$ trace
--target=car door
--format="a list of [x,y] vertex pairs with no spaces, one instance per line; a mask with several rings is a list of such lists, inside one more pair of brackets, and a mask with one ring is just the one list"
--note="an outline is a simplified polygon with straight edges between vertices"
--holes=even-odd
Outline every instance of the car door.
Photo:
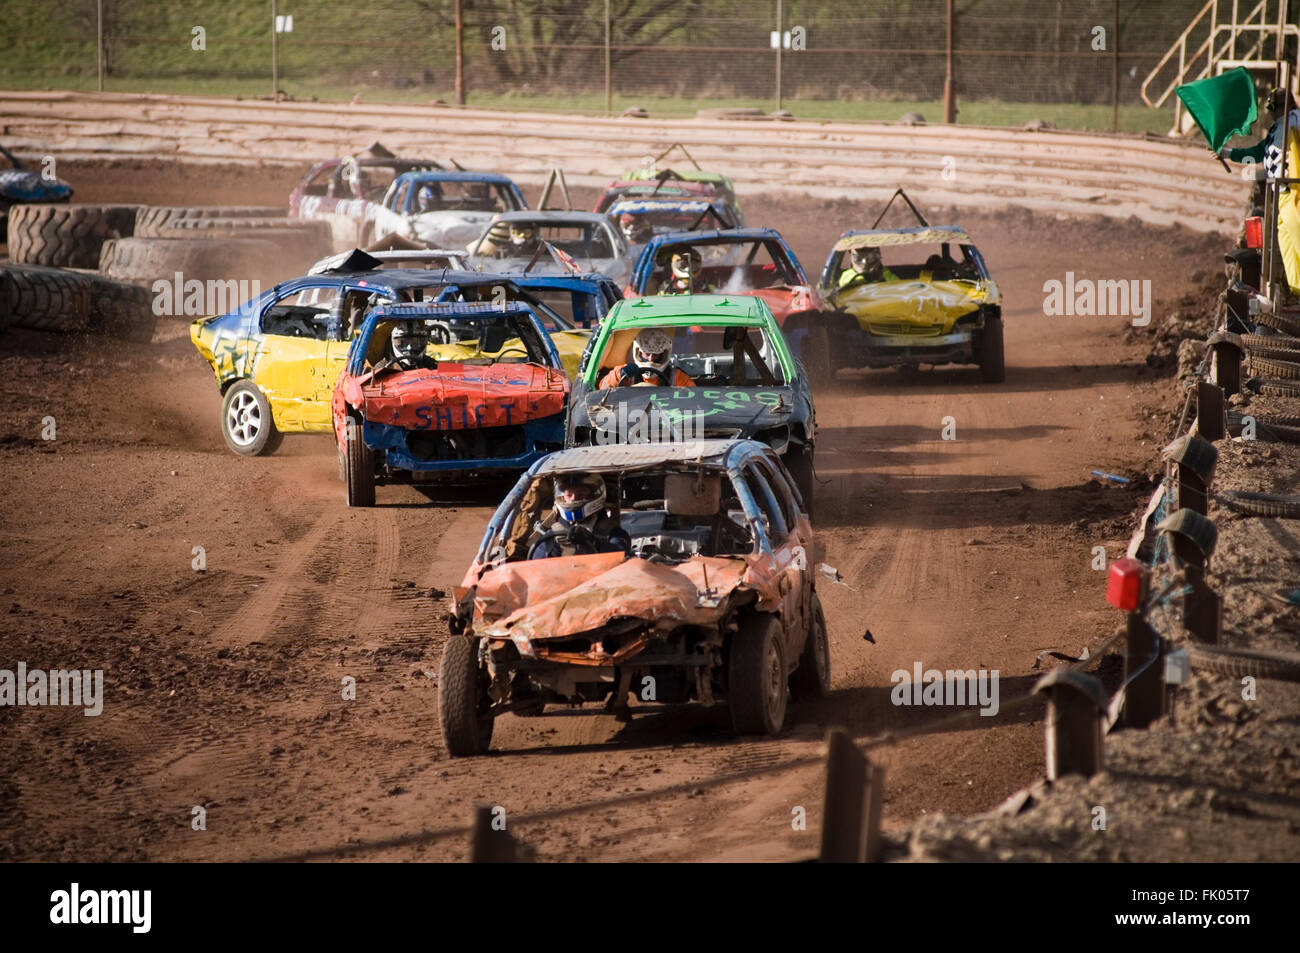
[[252,380],[267,397],[277,427],[284,432],[313,432],[331,430],[329,398],[337,375],[330,352],[329,330],[331,313],[336,310],[341,291],[335,282],[297,284],[274,297],[264,308],[260,317],[261,338],[252,370]]

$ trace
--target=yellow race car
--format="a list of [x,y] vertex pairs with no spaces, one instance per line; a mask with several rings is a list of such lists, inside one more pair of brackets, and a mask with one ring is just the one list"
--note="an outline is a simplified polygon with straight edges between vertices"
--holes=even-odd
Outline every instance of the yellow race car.
[[919,227],[846,231],[833,246],[821,277],[821,295],[840,320],[831,321],[837,368],[967,364],[979,365],[984,382],[1001,383],[1005,375],[1000,291],[970,237],[958,226],[931,226],[923,222]]
[[[523,302],[533,309],[553,342],[563,368],[573,376],[594,327],[620,296],[616,283],[598,276],[487,275],[475,272],[389,268],[356,252],[333,269],[283,283],[224,314],[193,322],[190,336],[200,355],[211,365],[223,395],[221,426],[226,445],[236,454],[250,456],[273,453],[287,433],[329,432],[332,428],[330,400],[352,340],[370,308],[380,304],[427,301]],[[450,361],[474,342],[462,342],[455,328],[434,325],[430,355]]]

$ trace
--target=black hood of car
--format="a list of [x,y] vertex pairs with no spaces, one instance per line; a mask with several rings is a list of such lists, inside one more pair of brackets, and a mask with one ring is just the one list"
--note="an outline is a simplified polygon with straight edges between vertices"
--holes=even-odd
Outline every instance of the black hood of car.
[[579,395],[572,407],[572,432],[575,443],[624,442],[625,438],[597,440],[597,432],[625,434],[640,421],[643,429],[656,425],[661,433],[678,434],[677,439],[698,439],[718,437],[753,437],[766,441],[768,437],[781,438],[772,431],[788,428],[796,409],[794,390],[788,386],[761,387],[623,387]]

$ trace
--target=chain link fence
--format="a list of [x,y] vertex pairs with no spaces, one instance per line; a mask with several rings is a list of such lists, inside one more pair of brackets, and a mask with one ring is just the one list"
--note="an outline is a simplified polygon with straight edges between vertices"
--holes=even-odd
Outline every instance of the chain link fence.
[[[464,101],[469,105],[575,109],[596,112],[639,104],[657,114],[689,113],[708,105],[788,108],[797,115],[832,118],[897,118],[911,104],[933,104],[943,97],[949,34],[945,0],[866,0],[856,3],[809,0],[677,0],[462,0],[460,38]],[[46,0],[37,10],[26,0],[0,0],[0,82],[10,87],[95,88],[99,80],[98,29],[102,5],[103,84],[107,90],[270,96],[274,56],[279,89],[292,98],[346,99],[360,93],[367,101],[455,101],[457,82],[457,0],[378,0],[364,4],[339,4],[325,0],[194,0]],[[1157,129],[1168,121],[1141,104],[1138,87],[1204,4],[1202,0],[955,0],[952,35],[955,89],[963,121],[986,121],[1000,114],[975,104],[1038,105],[1035,116],[1072,126],[1070,109],[1094,107],[1087,124],[1109,126],[1113,104]],[[273,5],[286,30],[273,37]]]

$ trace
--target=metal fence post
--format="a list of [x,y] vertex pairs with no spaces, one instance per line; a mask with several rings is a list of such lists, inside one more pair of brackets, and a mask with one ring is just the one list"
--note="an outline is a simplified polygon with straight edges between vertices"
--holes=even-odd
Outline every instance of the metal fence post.
[[494,830],[492,826],[492,808],[484,803],[475,806],[471,838],[471,863],[510,863],[516,860],[516,845],[513,837],[506,830]]
[[1222,439],[1226,432],[1226,407],[1223,389],[1217,385],[1206,381],[1198,381],[1196,398],[1197,402],[1196,431],[1198,435],[1205,440],[1212,442]]
[[[843,729],[836,728],[829,731],[827,737],[827,768],[820,861],[830,863],[860,863],[874,856],[873,851],[878,850],[880,806],[883,769],[872,766]],[[868,791],[869,781],[875,790],[874,796]]]
[[1132,612],[1127,615],[1126,630],[1126,651],[1124,665],[1125,698],[1122,713],[1123,724],[1128,727],[1145,728],[1152,722],[1163,716],[1165,696],[1160,657],[1160,638],[1140,612]]
[[1229,397],[1240,392],[1241,380],[1241,361],[1244,353],[1239,334],[1221,331],[1213,333],[1207,342],[1212,355],[1212,378],[1223,390],[1225,397]]
[[1103,759],[1101,719],[1108,706],[1106,692],[1100,681],[1092,676],[1072,669],[1059,669],[1041,677],[1032,692],[1047,695],[1048,706],[1045,733],[1046,765],[1047,779],[1054,781],[1069,773],[1077,773],[1089,777],[1103,769]]

